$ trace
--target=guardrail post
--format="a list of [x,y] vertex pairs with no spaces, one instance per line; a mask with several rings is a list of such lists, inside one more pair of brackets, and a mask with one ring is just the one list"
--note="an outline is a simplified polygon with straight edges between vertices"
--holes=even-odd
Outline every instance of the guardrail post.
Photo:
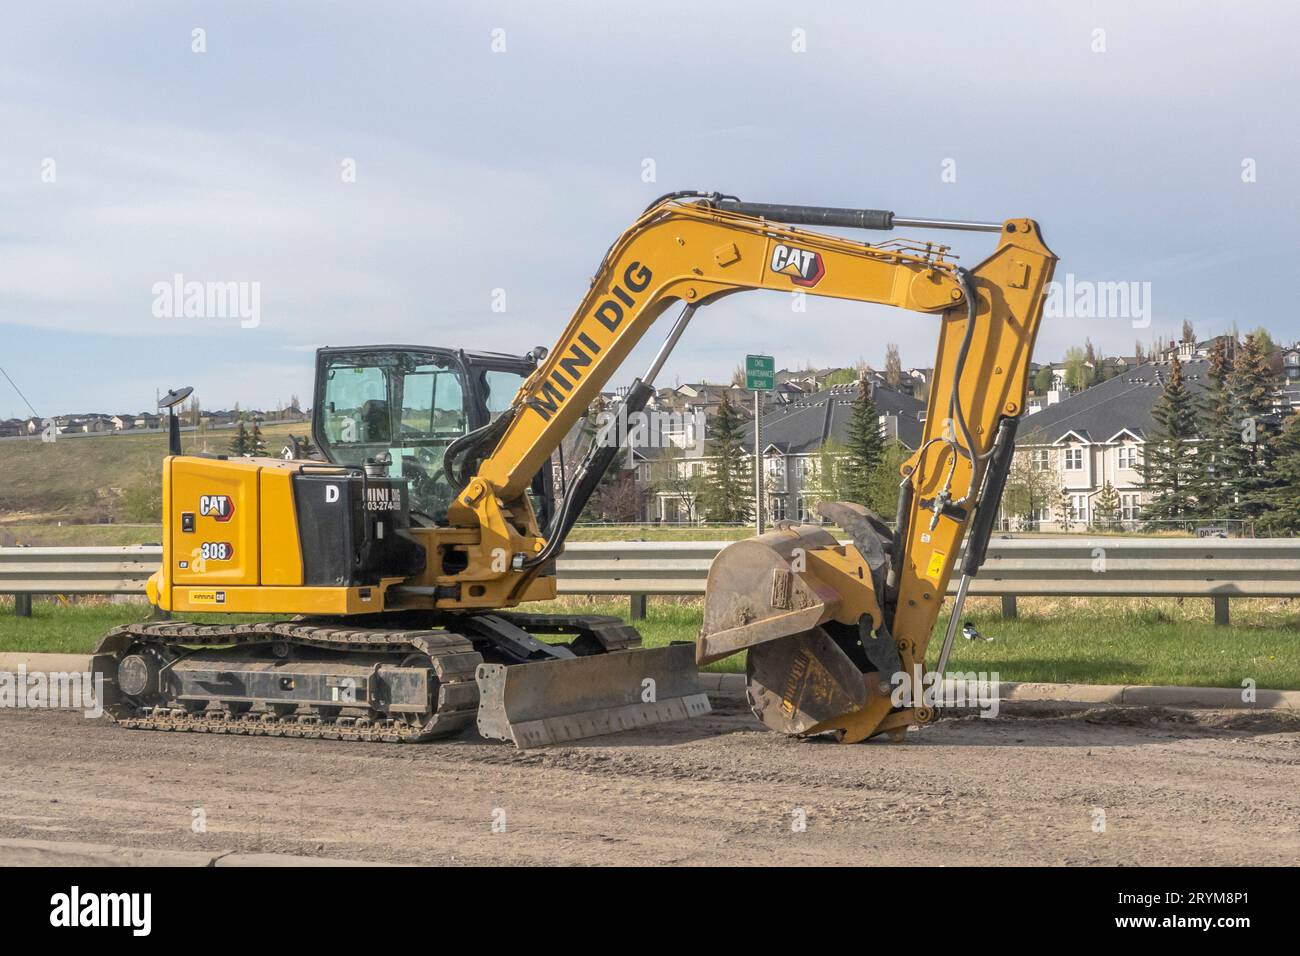
[[30,593],[15,593],[15,616],[29,618],[32,616],[32,602]]
[[1217,595],[1212,598],[1214,606],[1214,622],[1216,626],[1228,626],[1230,622],[1229,597],[1222,595]]
[[646,616],[648,595],[641,593],[634,593],[630,595],[630,611],[629,615],[631,620],[644,620]]
[[1005,594],[1001,596],[1002,614],[1003,619],[1015,619],[1017,616],[1017,600],[1016,595]]

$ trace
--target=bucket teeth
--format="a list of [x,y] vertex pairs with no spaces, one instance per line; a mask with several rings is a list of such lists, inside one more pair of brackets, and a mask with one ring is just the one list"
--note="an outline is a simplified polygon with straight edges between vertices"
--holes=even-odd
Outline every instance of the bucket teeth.
[[868,694],[863,675],[839,646],[819,627],[789,638],[757,647],[750,651],[747,662],[748,698],[753,711],[769,728],[787,734],[804,734],[822,722],[867,706]]

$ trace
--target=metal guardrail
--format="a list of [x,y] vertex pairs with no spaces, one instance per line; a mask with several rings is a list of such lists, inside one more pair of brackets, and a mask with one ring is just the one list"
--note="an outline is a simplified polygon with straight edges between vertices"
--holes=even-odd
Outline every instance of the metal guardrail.
[[156,571],[162,559],[162,547],[145,545],[124,547],[14,547],[0,548],[0,592],[81,594],[102,593],[143,593],[147,578]]
[[[1215,539],[1092,537],[995,538],[990,544],[987,563],[971,584],[971,595],[1001,597],[1005,615],[1014,616],[1017,596],[1138,597],[1190,597],[1215,599],[1216,621],[1227,624],[1229,597],[1300,597],[1300,539]],[[710,562],[728,541],[672,542],[571,542],[557,562],[558,592],[565,595],[632,595],[632,616],[643,616],[647,595],[703,595]],[[143,593],[145,581],[161,560],[161,548],[154,546],[94,548],[0,548],[0,592],[17,593],[29,609],[31,594]]]
[[[997,538],[990,542],[986,564],[970,586],[972,596],[1002,597],[1004,616],[1014,617],[1019,596],[1132,597],[1193,597],[1214,599],[1216,624],[1228,624],[1230,597],[1300,597],[1300,539],[1216,539],[1097,537]],[[566,594],[632,594],[632,617],[643,616],[646,594],[703,595],[709,562],[727,542],[613,542],[569,544],[557,563],[559,593]],[[950,583],[949,593],[956,591],[956,579]]]

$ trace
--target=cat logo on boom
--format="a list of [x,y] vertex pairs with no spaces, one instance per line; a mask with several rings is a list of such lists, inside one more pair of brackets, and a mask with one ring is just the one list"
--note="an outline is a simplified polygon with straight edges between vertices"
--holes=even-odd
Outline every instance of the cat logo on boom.
[[199,501],[199,513],[203,516],[212,516],[217,522],[225,522],[230,520],[234,513],[235,509],[232,499],[226,495],[201,495]]
[[814,287],[825,274],[825,267],[820,254],[814,251],[792,247],[778,243],[774,248],[771,261],[771,268],[773,272],[790,276],[793,284],[804,287]]

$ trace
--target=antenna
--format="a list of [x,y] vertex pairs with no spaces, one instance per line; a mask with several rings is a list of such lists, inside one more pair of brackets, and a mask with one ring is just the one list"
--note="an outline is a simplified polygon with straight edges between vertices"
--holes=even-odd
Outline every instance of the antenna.
[[177,406],[190,396],[193,390],[192,386],[187,386],[171,390],[162,398],[158,400],[158,407],[168,409],[169,419],[169,455],[178,456],[182,454],[179,423],[176,411]]

